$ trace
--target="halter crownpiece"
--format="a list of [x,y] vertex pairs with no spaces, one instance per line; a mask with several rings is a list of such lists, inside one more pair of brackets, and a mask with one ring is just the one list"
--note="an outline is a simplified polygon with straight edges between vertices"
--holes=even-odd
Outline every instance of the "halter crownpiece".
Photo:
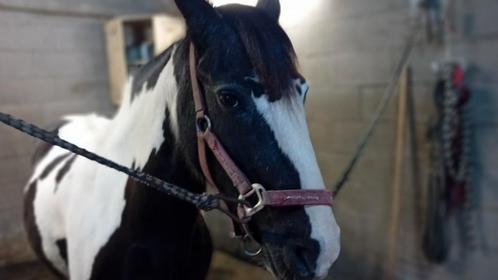
[[239,196],[239,200],[247,202],[251,198],[255,198],[255,203],[250,203],[239,204],[237,214],[240,220],[247,220],[254,215],[266,207],[314,206],[322,205],[331,206],[333,199],[333,193],[327,190],[321,189],[308,189],[266,190],[261,184],[251,183],[247,177],[238,167],[224,148],[216,135],[212,130],[211,121],[206,112],[204,94],[201,90],[199,84],[196,71],[196,64],[195,49],[194,45],[190,42],[189,59],[189,67],[196,117],[197,136],[198,148],[198,156],[201,169],[206,179],[211,185],[219,190],[216,185],[210,172],[206,154],[206,146],[210,149],[218,162],[231,180],[234,186],[238,190]]

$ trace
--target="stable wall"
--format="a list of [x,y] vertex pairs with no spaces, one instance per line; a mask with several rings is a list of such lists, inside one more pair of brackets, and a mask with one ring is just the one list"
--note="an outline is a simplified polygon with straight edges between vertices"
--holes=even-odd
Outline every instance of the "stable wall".
[[[0,111],[14,114],[42,126],[46,126],[57,121],[62,115],[95,111],[108,115],[113,112],[108,93],[108,82],[103,22],[113,15],[148,13],[160,10],[162,3],[157,1],[109,0],[28,0],[24,1],[8,0],[0,0]],[[30,173],[30,162],[36,141],[0,124],[0,265],[28,260],[32,257],[25,240],[22,222],[22,191]]]
[[[320,166],[328,184],[334,184],[350,159],[364,130],[369,123],[398,61],[404,41],[408,34],[410,23],[410,1],[388,0],[369,1],[355,0],[315,0],[306,2],[315,8],[299,22],[283,23],[297,50],[302,70],[311,87],[307,103],[308,121]],[[405,169],[402,190],[402,206],[396,274],[398,279],[492,279],[498,272],[498,242],[495,237],[498,230],[498,127],[498,21],[498,2],[490,0],[476,1],[456,0],[456,42],[453,48],[456,56],[464,58],[469,66],[468,80],[473,93],[470,109],[474,132],[474,180],[477,190],[478,219],[475,223],[476,250],[470,251],[461,248],[457,237],[453,234],[454,245],[449,262],[443,266],[428,265],[420,254],[420,245],[416,235],[414,191],[417,187],[425,189],[428,169],[428,146],[424,139],[432,113],[432,88],[435,81],[430,62],[444,59],[444,49],[420,39],[409,62],[413,70],[417,136],[419,151],[417,157],[421,170],[420,185],[414,186],[411,176],[411,160],[407,151],[404,163]],[[394,99],[349,181],[335,203],[334,210],[342,231],[342,254],[332,270],[330,279],[384,279],[392,192],[397,100]]]

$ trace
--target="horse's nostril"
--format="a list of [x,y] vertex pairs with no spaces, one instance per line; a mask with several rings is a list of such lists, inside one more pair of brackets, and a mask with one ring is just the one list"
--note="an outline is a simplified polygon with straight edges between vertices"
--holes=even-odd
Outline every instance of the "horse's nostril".
[[294,272],[298,276],[304,278],[310,278],[314,277],[315,270],[316,264],[316,259],[317,253],[312,247],[298,246],[291,246],[286,249],[286,261],[289,269]]

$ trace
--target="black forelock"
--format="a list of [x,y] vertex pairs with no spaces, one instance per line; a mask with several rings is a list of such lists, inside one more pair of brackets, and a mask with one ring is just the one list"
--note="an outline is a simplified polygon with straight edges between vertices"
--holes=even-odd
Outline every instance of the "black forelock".
[[265,93],[269,96],[270,101],[277,100],[290,91],[292,87],[291,81],[298,75],[296,55],[291,42],[288,36],[277,22],[269,17],[264,11],[254,7],[234,4],[218,7],[217,10],[222,16],[226,23],[230,25],[237,32],[258,77],[269,92]]

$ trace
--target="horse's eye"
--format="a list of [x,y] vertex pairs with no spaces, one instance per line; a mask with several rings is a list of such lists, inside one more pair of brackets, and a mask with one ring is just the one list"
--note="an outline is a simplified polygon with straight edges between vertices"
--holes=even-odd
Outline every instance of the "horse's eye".
[[234,108],[238,106],[239,105],[239,101],[235,94],[229,91],[221,91],[218,95],[219,100],[221,104],[225,107],[230,108]]

